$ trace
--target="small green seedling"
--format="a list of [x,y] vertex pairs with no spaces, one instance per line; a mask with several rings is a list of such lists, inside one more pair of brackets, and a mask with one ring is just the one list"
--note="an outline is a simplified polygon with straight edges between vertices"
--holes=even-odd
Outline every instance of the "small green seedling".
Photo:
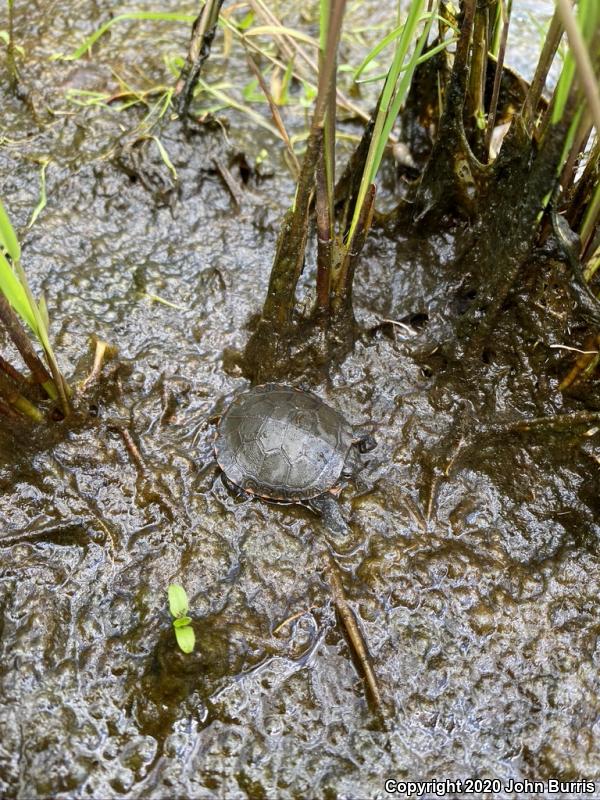
[[187,615],[189,608],[189,603],[187,595],[182,586],[175,584],[171,584],[168,588],[168,594],[169,608],[170,612],[173,617],[173,627],[179,648],[187,655],[193,651],[195,644],[195,635],[190,623],[192,622],[191,618]]

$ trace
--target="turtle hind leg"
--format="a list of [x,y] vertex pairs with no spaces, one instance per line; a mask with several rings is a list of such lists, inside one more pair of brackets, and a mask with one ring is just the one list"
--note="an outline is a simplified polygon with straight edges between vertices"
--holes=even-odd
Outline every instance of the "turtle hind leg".
[[362,435],[353,442],[359,453],[364,454],[369,452],[374,449],[377,445],[377,441],[372,435],[368,434]]

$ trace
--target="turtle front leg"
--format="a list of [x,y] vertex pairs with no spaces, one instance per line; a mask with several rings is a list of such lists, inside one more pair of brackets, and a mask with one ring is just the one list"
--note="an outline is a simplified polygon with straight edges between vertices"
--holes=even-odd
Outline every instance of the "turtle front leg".
[[237,498],[241,500],[249,500],[250,496],[239,486],[231,481],[224,473],[221,473],[221,480],[224,485],[229,492]]
[[341,512],[337,501],[332,493],[326,493],[306,502],[306,506],[315,513],[319,515],[326,530],[337,537],[344,537],[351,534],[351,530],[344,518]]

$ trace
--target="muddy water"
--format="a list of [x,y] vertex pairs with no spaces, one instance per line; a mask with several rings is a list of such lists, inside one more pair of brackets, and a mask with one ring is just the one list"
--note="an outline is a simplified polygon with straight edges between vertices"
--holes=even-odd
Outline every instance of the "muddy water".
[[[135,64],[151,80],[164,79],[161,55],[182,49],[186,32],[163,29],[149,48],[147,23],[114,34],[101,58],[74,64],[46,61],[49,54],[76,45],[90,28],[107,18],[111,4],[83,2],[35,9],[16,29],[29,48],[22,66],[25,101],[10,98],[3,83],[4,126],[0,162],[1,194],[23,234],[24,261],[36,293],[45,290],[64,371],[84,376],[92,333],[118,345],[120,354],[84,422],[32,439],[19,429],[2,430],[0,472],[0,794],[3,798],[146,797],[234,798],[385,797],[384,780],[521,779],[600,780],[598,432],[589,430],[494,433],[501,423],[580,410],[583,402],[563,397],[556,388],[569,359],[548,345],[580,343],[553,304],[564,298],[546,273],[546,294],[535,281],[511,301],[484,361],[453,365],[437,348],[461,313],[460,277],[451,268],[461,244],[461,229],[389,238],[375,231],[357,276],[356,311],[364,331],[353,353],[315,390],[379,441],[356,482],[345,489],[340,502],[352,534],[330,543],[352,609],[370,649],[389,717],[384,725],[374,716],[336,616],[314,538],[324,536],[310,511],[241,501],[228,493],[213,465],[211,419],[244,383],[227,354],[244,346],[248,322],[264,296],[278,225],[292,189],[275,141],[241,117],[227,139],[220,125],[204,125],[185,136],[175,123],[159,133],[179,176],[175,184],[153,141],[141,145],[119,127],[141,118],[111,109],[80,110],[63,99],[67,87],[114,88],[110,67],[127,72]],[[176,648],[167,608],[166,587],[174,580],[186,586],[198,644],[193,655],[184,657]],[[48,205],[32,228],[24,230],[39,191],[39,159],[48,155]],[[228,167],[239,186],[239,207],[222,181],[215,160]],[[127,447],[128,434],[140,449],[146,469],[140,472]],[[253,161],[264,146],[271,163],[258,174]],[[591,796],[573,788],[564,797]],[[240,169],[241,152],[253,169]]]

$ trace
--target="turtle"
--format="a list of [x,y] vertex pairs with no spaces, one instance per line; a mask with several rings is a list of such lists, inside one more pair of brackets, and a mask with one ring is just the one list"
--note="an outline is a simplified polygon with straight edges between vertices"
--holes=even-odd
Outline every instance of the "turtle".
[[219,421],[215,441],[215,455],[227,486],[238,493],[259,497],[266,501],[283,504],[301,504],[322,515],[333,531],[348,530],[337,505],[332,499],[342,490],[341,480],[353,477],[359,465],[355,452],[366,453],[377,445],[370,435],[355,436],[353,428],[342,415],[311,391],[282,384],[268,383],[247,390],[237,395],[226,409]]

